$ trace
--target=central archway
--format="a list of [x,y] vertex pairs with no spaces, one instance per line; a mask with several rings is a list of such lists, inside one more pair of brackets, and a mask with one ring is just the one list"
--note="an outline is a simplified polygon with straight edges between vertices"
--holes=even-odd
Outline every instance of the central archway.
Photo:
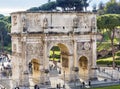
[[[69,53],[70,55],[68,48],[65,44],[61,43],[56,43],[58,44],[53,44],[50,48],[50,51],[52,50],[51,49],[53,49],[56,45],[58,47],[59,51],[60,52],[57,51],[58,54],[55,53],[57,52],[53,52],[49,52],[49,63],[52,61],[53,62],[56,68],[55,68],[57,71],[57,73],[63,75],[64,73],[68,74],[69,72]],[[57,61],[55,58],[53,58],[53,60],[51,60],[51,55],[52,57],[51,53],[53,53],[54,57],[55,57],[56,56],[58,57]],[[51,67],[49,66],[50,71],[51,69]],[[56,61],[54,61],[55,59]]]
[[61,64],[60,60],[61,62],[60,57],[60,52],[61,54],[60,48],[56,45],[55,45],[51,48],[50,52],[49,56],[50,54],[49,59],[49,65],[50,75],[54,76],[53,75],[55,76],[61,72],[60,68],[61,70]]

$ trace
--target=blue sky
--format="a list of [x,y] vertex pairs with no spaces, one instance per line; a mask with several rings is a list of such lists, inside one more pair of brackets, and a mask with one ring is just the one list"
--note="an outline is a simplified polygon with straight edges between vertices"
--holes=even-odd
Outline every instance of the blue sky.
[[[0,14],[9,15],[9,13],[17,11],[25,11],[25,10],[30,8],[33,7],[37,7],[44,3],[45,3],[49,0],[1,0],[0,3]],[[90,8],[89,6],[90,9],[95,3],[96,5],[101,1],[104,3],[108,2],[109,0],[92,0],[90,4]]]

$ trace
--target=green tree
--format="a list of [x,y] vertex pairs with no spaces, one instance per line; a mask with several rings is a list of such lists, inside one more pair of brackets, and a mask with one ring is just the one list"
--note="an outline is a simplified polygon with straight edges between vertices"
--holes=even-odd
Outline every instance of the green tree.
[[120,14],[120,3],[115,0],[111,0],[106,4],[105,9],[105,13],[110,14]]
[[[67,7],[66,8],[67,4],[67,1],[65,0],[56,0],[57,4],[57,6],[62,8],[63,11],[65,11]],[[69,3],[70,3],[70,2],[69,1]]]
[[105,14],[107,15],[102,15],[97,18],[97,23],[98,29],[106,29],[106,31],[109,37],[111,44],[112,49],[113,63],[113,68],[115,68],[115,53],[114,46],[115,32],[115,28],[118,26],[120,26],[120,16],[115,14]]
[[51,11],[55,9],[56,9],[56,2],[54,1],[50,2],[49,0],[49,2],[42,5],[38,7],[33,7],[27,10],[28,11]]
[[42,6],[39,7],[39,10],[47,11],[51,11],[55,9],[56,9],[56,3],[57,2],[53,1],[48,3],[42,5]]
[[33,7],[27,10],[28,11],[39,11],[39,8],[37,7]]
[[63,11],[83,11],[84,9],[87,10],[88,5],[89,7],[89,2],[92,0],[87,1],[89,0],[60,0],[52,1],[48,0],[48,3],[46,3],[38,7],[33,7],[27,10],[28,11],[49,11],[56,10],[57,6],[58,7],[62,8]]
[[97,11],[99,15],[103,15],[105,13],[104,10],[105,6],[103,2],[101,1],[98,5],[98,11]]
[[0,18],[4,18],[4,15],[0,14]]
[[[6,51],[12,51],[10,50],[11,49],[11,46],[10,45],[11,45],[11,36],[8,33],[10,33],[10,30],[11,30],[11,17],[10,16],[2,16],[2,18],[0,18],[0,32],[1,34],[0,34],[0,47],[3,52],[5,49]],[[7,48],[7,49],[6,48]],[[9,50],[8,49],[9,49]]]
[[64,12],[65,11],[71,10],[74,11],[83,11],[84,7],[85,9],[86,10],[89,5],[88,0],[56,0],[57,4],[57,6],[62,8]]
[[95,8],[97,8],[95,3],[93,6],[93,8],[92,12],[97,12],[97,9]]
[[98,6],[99,11],[100,10],[103,10],[105,6],[103,2],[101,1]]
[[6,22],[0,20],[0,38],[1,42],[0,40],[1,46],[1,52],[4,52],[4,34],[6,33],[5,29],[6,31]]

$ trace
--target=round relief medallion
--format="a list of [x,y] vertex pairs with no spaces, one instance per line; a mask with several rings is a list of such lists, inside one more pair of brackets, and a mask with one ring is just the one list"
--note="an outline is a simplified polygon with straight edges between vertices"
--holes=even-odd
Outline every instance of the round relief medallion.
[[90,48],[90,44],[91,43],[88,42],[84,43],[84,48],[85,50],[89,50]]

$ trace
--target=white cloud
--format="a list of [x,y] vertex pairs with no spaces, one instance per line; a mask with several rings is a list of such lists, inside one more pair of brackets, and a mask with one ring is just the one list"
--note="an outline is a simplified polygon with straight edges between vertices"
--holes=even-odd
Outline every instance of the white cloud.
[[27,9],[21,8],[0,8],[0,14],[2,14],[6,16],[10,15],[10,13],[18,11],[25,11]]

